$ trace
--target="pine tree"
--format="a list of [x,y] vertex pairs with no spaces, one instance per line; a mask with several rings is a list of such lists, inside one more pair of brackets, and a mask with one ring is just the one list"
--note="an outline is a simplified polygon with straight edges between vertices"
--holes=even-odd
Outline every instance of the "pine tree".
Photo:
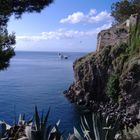
[[16,19],[21,18],[22,14],[26,12],[30,13],[34,12],[38,12],[38,13],[47,6],[48,6],[54,1],[52,0],[0,0],[0,70],[2,70],[6,69],[9,65],[10,60],[15,54],[14,49],[13,45],[14,46],[16,42],[15,38],[15,34],[14,33],[10,34],[8,34],[7,26],[7,22],[9,21],[10,16],[14,15]]

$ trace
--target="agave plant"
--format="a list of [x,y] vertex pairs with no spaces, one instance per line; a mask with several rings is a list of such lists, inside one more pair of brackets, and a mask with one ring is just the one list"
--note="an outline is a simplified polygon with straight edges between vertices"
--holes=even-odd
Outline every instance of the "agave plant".
[[93,113],[92,116],[92,127],[90,123],[90,126],[89,123],[86,118],[85,116],[81,118],[81,127],[82,133],[81,135],[75,127],[74,130],[74,135],[75,139],[82,140],[111,140],[119,139],[120,136],[118,132],[119,132],[119,118],[116,118],[116,120],[111,120],[109,116],[105,117],[101,117],[103,116],[101,114],[97,114]]
[[33,117],[29,121],[25,121],[25,115],[21,115],[20,113],[18,123],[14,122],[16,123],[12,126],[11,126],[7,124],[3,121],[0,121],[0,140],[10,140],[8,139],[15,140],[62,140],[62,133],[60,132],[58,127],[60,123],[60,121],[59,121],[54,125],[48,125],[47,127],[48,118],[50,110],[50,108],[48,111],[45,116],[42,112],[41,118],[39,115],[37,107],[35,107],[35,112]]
[[50,110],[50,108],[48,111],[46,115],[44,117],[43,112],[41,117],[40,119],[39,114],[36,106],[35,108],[35,112],[34,116],[33,123],[28,124],[25,129],[25,133],[28,139],[29,140],[51,140],[55,139],[58,140],[62,139],[62,136],[58,128],[58,126],[60,122],[59,120],[54,126],[53,128],[50,124],[47,128],[46,125],[47,123]]
[[[50,108],[48,111],[45,116],[42,112],[42,114],[40,118],[38,111],[36,106],[34,115],[32,119],[28,121],[25,121],[25,115],[20,115],[19,118],[18,124],[16,124],[13,126],[12,127],[8,125],[4,122],[0,122],[0,139],[3,140],[10,140],[8,139],[17,140],[63,140],[62,133],[60,132],[58,127],[60,123],[60,121],[58,121],[55,125],[51,126],[52,125],[47,125]],[[92,114],[92,123],[85,118],[87,117],[81,117],[81,122],[80,126],[81,128],[81,132],[79,132],[74,126],[74,133],[69,135],[67,139],[68,140],[111,140],[118,139],[120,135],[118,134],[119,130],[120,123],[119,118],[112,119],[110,116],[106,116],[104,117],[100,114]]]

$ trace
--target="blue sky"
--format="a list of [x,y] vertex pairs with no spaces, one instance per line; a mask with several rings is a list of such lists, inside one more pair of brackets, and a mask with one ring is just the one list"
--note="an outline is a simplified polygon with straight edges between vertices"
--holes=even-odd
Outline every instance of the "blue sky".
[[81,52],[88,52],[96,50],[96,44],[97,34],[100,30],[108,28],[111,26],[112,18],[110,15],[110,8],[112,3],[118,1],[116,0],[75,0],[55,0],[50,6],[45,8],[40,14],[34,13],[29,14],[27,13],[23,14],[22,19],[16,20],[12,16],[8,25],[8,29],[10,33],[15,31],[17,38],[16,36],[17,43],[15,49],[25,51],[58,51]]

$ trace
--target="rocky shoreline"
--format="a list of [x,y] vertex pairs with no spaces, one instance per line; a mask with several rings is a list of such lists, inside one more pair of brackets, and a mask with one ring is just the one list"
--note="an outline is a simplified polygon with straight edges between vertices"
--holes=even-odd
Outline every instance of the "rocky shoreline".
[[[140,49],[139,45],[133,49],[131,43],[121,43],[117,45],[108,46],[104,47],[100,50],[89,54],[83,57],[76,60],[73,65],[75,81],[71,84],[68,90],[64,91],[64,95],[70,100],[70,102],[74,103],[80,106],[84,106],[92,111],[99,111],[104,114],[115,115],[113,116],[119,115],[124,125],[128,125],[131,127],[137,123],[139,123],[140,117],[140,59]],[[128,38],[132,37],[133,33],[132,31]],[[140,30],[140,27],[134,27],[138,30]]]

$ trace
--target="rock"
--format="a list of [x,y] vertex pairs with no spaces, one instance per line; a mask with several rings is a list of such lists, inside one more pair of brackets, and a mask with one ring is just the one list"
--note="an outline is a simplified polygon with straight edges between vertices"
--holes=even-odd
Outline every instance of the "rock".
[[[136,50],[132,52],[132,49],[128,44],[122,43],[124,44],[108,46],[104,47],[98,51],[89,54],[76,60],[73,65],[75,81],[64,93],[67,98],[71,101],[81,106],[81,105],[91,109],[93,111],[100,110],[103,114],[107,114],[119,116],[121,117],[124,124],[128,124],[134,120],[138,121],[140,117],[139,113],[140,107],[140,44]],[[128,50],[131,50],[129,53],[128,54]]]

